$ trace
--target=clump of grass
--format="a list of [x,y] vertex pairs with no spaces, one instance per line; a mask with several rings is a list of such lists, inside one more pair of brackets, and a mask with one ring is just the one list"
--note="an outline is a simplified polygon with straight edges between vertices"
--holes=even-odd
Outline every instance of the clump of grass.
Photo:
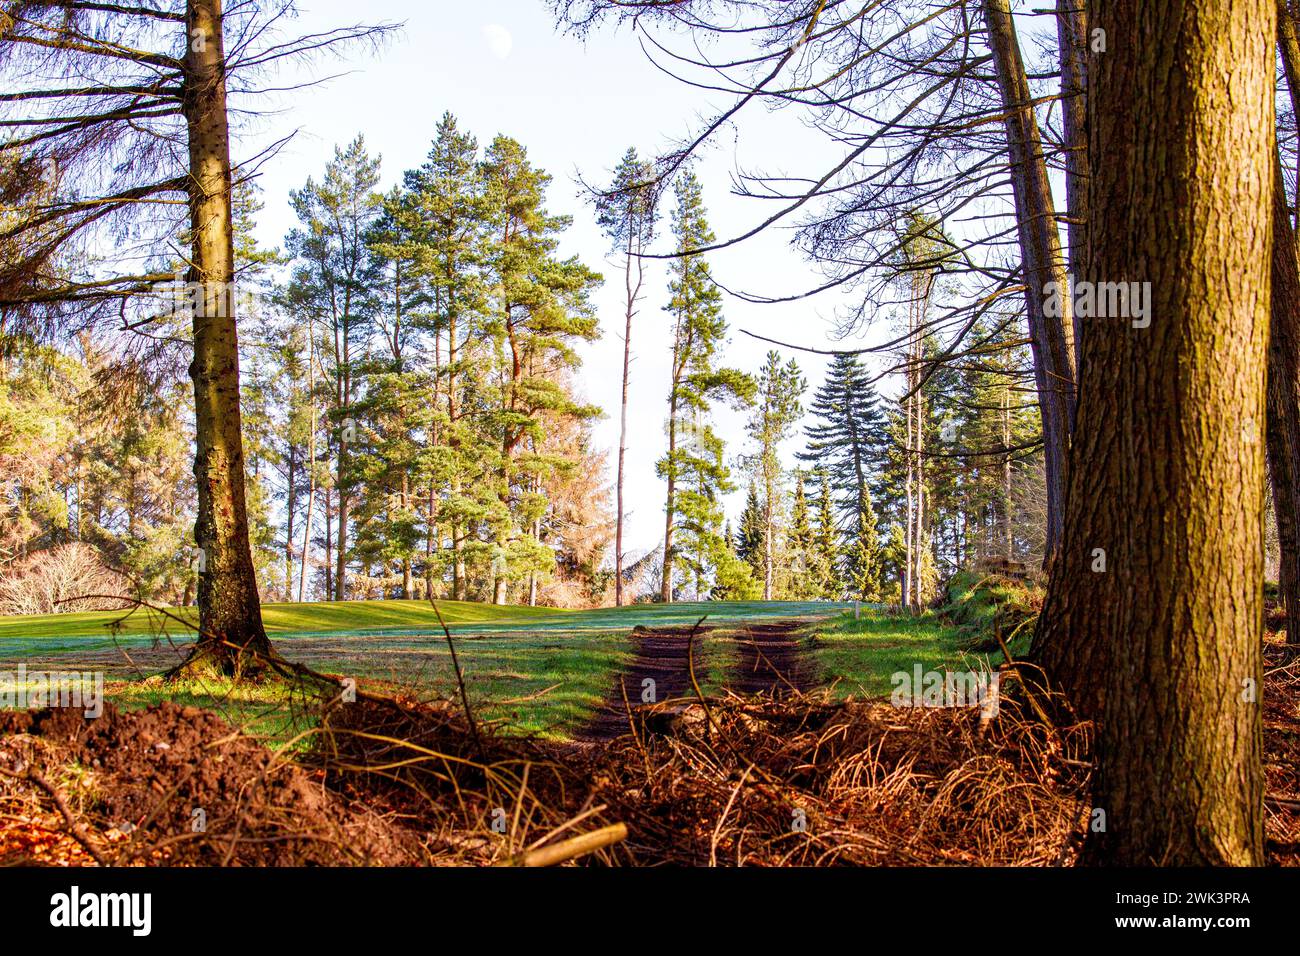
[[1037,582],[996,573],[985,574],[967,571],[955,573],[946,586],[946,602],[938,611],[940,616],[957,627],[964,647],[969,650],[987,652],[1000,651],[999,638],[1007,643],[1012,655],[1019,656],[1027,651],[1035,620],[1041,610],[1045,591]]

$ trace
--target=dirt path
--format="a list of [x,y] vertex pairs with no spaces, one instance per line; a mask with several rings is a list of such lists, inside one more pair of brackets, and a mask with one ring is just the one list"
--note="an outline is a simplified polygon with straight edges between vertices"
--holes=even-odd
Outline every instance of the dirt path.
[[[652,629],[637,627],[632,634],[634,644],[632,660],[615,678],[601,705],[577,737],[588,740],[606,740],[629,732],[627,705],[635,709],[645,703],[659,702],[691,693],[688,659],[690,629]],[[643,682],[653,680],[653,700],[642,700],[649,688]],[[700,628],[696,637],[707,634],[708,628]]]
[[[575,738],[590,741],[606,740],[629,732],[628,704],[634,711],[648,702],[658,702],[692,695],[688,662],[689,628],[650,629],[638,628],[633,633],[634,648],[632,661],[615,678],[600,707]],[[727,635],[726,640],[735,641],[738,660],[724,678],[726,688],[739,694],[766,693],[781,697],[793,690],[804,690],[811,679],[812,669],[797,635],[805,621],[750,625]],[[654,701],[642,701],[646,678],[654,681]],[[696,644],[697,676],[702,682],[704,676],[699,663],[701,648]],[[701,637],[710,630],[702,627],[696,634]]]
[[798,622],[751,625],[735,635],[739,651],[739,663],[728,676],[727,688],[739,694],[769,693],[775,696],[783,696],[794,690],[804,690],[811,679],[811,662],[805,659],[805,650],[798,638],[797,632],[804,625]]

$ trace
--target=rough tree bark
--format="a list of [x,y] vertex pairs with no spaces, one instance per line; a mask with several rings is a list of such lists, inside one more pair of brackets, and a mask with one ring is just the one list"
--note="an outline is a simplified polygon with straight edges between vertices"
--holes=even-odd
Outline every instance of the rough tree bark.
[[1085,716],[1098,718],[1096,807],[1106,813],[1105,831],[1088,834],[1083,861],[1123,865],[1257,865],[1262,863],[1261,595],[1265,388],[1269,325],[1274,150],[1273,61],[1277,0],[1173,0],[1155,7],[1140,0],[1095,0],[1089,22],[1108,36],[1107,52],[1089,58],[1090,210],[1088,281],[1150,282],[1150,326],[1141,329],[1125,318],[1088,318],[1062,546],[1034,646],[1049,675]]
[[1008,0],[984,0],[984,15],[1004,109],[1011,182],[1015,203],[1030,338],[1043,431],[1047,488],[1047,522],[1044,566],[1049,568],[1060,543],[1070,440],[1075,414],[1076,375],[1072,309],[1062,296],[1061,316],[1047,316],[1045,286],[1053,282],[1064,289],[1066,273],[1041,137]]
[[255,672],[271,650],[260,616],[260,604],[249,539],[245,494],[245,472],[241,430],[239,361],[235,309],[231,186],[221,0],[188,0],[186,26],[188,41],[184,62],[183,111],[188,130],[190,179],[191,281],[202,285],[201,302],[196,302],[193,319],[193,360],[190,370],[195,389],[197,514],[195,536],[205,567],[199,577],[200,637],[190,661],[205,660],[227,674]]

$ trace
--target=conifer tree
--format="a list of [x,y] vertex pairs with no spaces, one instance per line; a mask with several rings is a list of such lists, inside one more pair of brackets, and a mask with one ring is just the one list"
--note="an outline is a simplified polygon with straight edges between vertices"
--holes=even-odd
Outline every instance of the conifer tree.
[[600,409],[576,401],[559,378],[581,362],[573,348],[578,341],[593,341],[600,333],[587,295],[603,279],[575,258],[561,260],[555,255],[560,233],[572,223],[570,217],[549,214],[544,203],[551,176],[531,164],[523,147],[515,140],[499,134],[488,149],[481,166],[492,210],[491,230],[495,238],[488,260],[494,301],[487,327],[496,342],[501,368],[497,401],[490,418],[500,451],[492,481],[499,503],[488,518],[492,533],[492,602],[505,603],[509,584],[528,582],[530,604],[535,600],[537,575],[554,569],[554,555],[539,540],[546,500],[541,488],[547,477],[576,463],[563,457],[546,454],[547,421],[556,418],[593,418]]
[[748,489],[746,503],[741,514],[735,538],[734,550],[738,558],[747,564],[753,571],[757,579],[761,580],[763,567],[762,561],[763,551],[763,517],[756,483],[751,479]]
[[769,351],[759,376],[757,401],[747,429],[755,447],[748,459],[762,494],[761,516],[763,540],[762,575],[764,600],[772,600],[775,589],[777,531],[781,494],[782,472],[779,454],[780,445],[789,435],[802,413],[800,399],[806,388],[806,381],[793,358],[783,365],[777,352]]
[[674,569],[679,550],[674,537],[680,524],[679,485],[689,473],[713,489],[706,494],[715,498],[730,476],[723,462],[722,447],[708,420],[713,403],[721,400],[739,408],[751,402],[756,388],[753,379],[741,371],[716,365],[717,354],[725,340],[727,326],[721,310],[721,294],[710,277],[707,261],[692,250],[711,244],[715,238],[709,226],[700,183],[690,170],[681,174],[675,184],[676,205],[671,220],[676,252],[670,266],[670,300],[666,308],[674,325],[668,405],[668,449],[657,465],[658,474],[666,481],[665,530],[660,599],[665,602],[673,600]]
[[829,475],[825,470],[819,469],[816,473],[819,483],[819,489],[814,516],[811,553],[811,574],[817,585],[817,596],[834,600],[842,596],[844,588],[841,576],[842,554]]
[[611,188],[597,199],[599,224],[624,258],[624,286],[625,304],[620,426],[616,484],[615,591],[615,606],[623,605],[624,472],[628,429],[627,417],[633,319],[636,315],[645,273],[643,253],[653,240],[656,226],[658,185],[653,182],[652,165],[641,160],[634,147],[628,149],[616,170]]
[[[853,599],[872,602],[880,600],[883,588],[883,567],[884,557],[880,543],[874,511],[869,493],[864,493],[859,504],[859,512],[855,525],[856,530],[850,540],[845,557],[846,577],[849,592]],[[893,529],[897,538],[901,539],[902,533],[900,526],[895,525]]]
[[856,355],[838,353],[827,368],[824,380],[815,393],[807,411],[812,419],[806,428],[807,446],[796,458],[825,471],[830,481],[839,517],[839,527],[855,531],[861,494],[876,488],[888,440],[885,416],[874,388],[869,382],[867,370]]
[[796,600],[803,600],[819,597],[821,589],[816,568],[813,545],[813,532],[805,489],[804,472],[796,468],[794,489],[792,495],[783,566],[787,583],[781,590],[785,597]]

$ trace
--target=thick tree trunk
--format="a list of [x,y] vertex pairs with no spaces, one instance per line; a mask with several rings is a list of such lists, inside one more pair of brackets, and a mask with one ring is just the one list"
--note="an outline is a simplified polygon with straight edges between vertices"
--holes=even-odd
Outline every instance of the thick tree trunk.
[[916,510],[915,529],[913,538],[915,554],[913,572],[914,588],[913,605],[918,612],[923,609],[923,573],[925,549],[924,523],[925,519],[925,478],[924,455],[924,413],[923,397],[919,389],[914,395],[916,426],[915,444],[916,476]]
[[[1010,563],[1014,558],[1014,535],[1012,522],[1013,502],[1013,492],[1012,465],[1010,452],[1003,455],[1003,482],[1002,495],[1003,545],[1005,560]],[[1002,436],[1004,448],[1010,448],[1010,407],[1011,397],[1009,389],[1003,389],[1003,429]]]
[[1076,386],[1073,318],[1067,295],[1062,295],[1061,316],[1047,315],[1045,286],[1053,282],[1062,290],[1067,282],[1052,194],[1036,116],[1008,0],[984,0],[985,20],[1004,107],[1010,174],[1015,203],[1030,338],[1043,431],[1047,489],[1047,528],[1044,567],[1049,567],[1057,550],[1061,533],[1068,452],[1075,414]]
[[1107,53],[1091,56],[1089,281],[1149,283],[1149,327],[1121,318],[1088,318],[1063,541],[1035,642],[1039,660],[1084,716],[1098,718],[1098,781],[1093,806],[1106,813],[1105,831],[1089,833],[1084,860],[1123,865],[1258,865],[1262,863],[1261,601],[1264,428],[1274,161],[1273,64],[1276,0],[1170,0],[1157,9],[1139,0],[1096,0],[1090,22],[1108,36]]
[[189,0],[186,25],[189,41],[184,59],[183,109],[189,138],[189,195],[191,240],[191,280],[202,285],[202,296],[193,313],[193,360],[190,370],[195,389],[197,514],[195,535],[205,566],[199,577],[200,637],[191,661],[203,656],[226,673],[253,673],[272,651],[261,621],[258,590],[251,552],[245,496],[245,475],[241,428],[239,359],[235,310],[231,175],[226,100],[221,0]]

